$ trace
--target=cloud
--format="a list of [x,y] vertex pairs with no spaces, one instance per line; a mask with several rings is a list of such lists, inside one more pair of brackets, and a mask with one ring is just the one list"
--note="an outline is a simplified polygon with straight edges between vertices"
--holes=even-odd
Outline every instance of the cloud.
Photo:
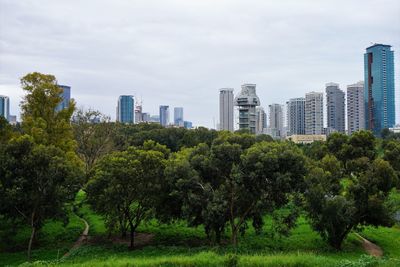
[[[81,106],[96,108],[114,117],[117,99],[119,94],[134,94],[143,100],[143,110],[156,114],[160,105],[183,106],[185,110],[185,119],[193,121],[195,125],[213,126],[213,118],[218,119],[218,89],[222,87],[234,87],[237,94],[243,81],[256,83],[262,106],[266,107],[271,103],[285,103],[287,99],[303,95],[310,90],[322,91],[326,82],[336,81],[345,89],[346,85],[363,79],[363,53],[370,42],[390,43],[395,51],[396,76],[399,77],[400,25],[400,2],[396,0],[314,1],[212,0],[192,1],[178,0],[122,1],[74,0],[70,1],[30,0],[0,0],[0,94],[10,94],[13,114],[18,112],[18,97],[23,94],[19,88],[19,78],[29,72],[36,71],[55,74],[61,84],[69,84],[72,88],[72,95]],[[396,87],[399,92],[399,85],[397,80]],[[400,112],[400,102],[396,107]]]

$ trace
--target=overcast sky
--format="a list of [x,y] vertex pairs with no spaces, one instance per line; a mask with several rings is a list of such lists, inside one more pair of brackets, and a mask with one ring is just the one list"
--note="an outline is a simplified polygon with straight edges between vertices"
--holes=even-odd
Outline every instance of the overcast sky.
[[338,82],[343,90],[348,85],[363,79],[363,52],[372,43],[392,44],[395,54],[396,98],[397,122],[400,122],[400,63],[400,0],[329,0],[325,1],[313,0],[244,0],[240,1],[230,0],[124,0],[67,0],[0,0],[0,93],[11,98],[11,114],[19,114],[19,103],[23,94],[18,80],[27,73],[35,71],[54,74],[60,84],[70,85],[73,97],[81,107],[98,109],[114,119],[118,95],[130,93],[143,100],[143,110],[158,115],[158,105],[183,106],[185,120],[192,120],[193,124],[211,127],[218,122],[219,88],[230,87],[238,93],[242,83],[257,83],[257,92],[264,107],[272,103],[285,103],[288,98],[304,96],[307,91],[324,91],[325,82]]

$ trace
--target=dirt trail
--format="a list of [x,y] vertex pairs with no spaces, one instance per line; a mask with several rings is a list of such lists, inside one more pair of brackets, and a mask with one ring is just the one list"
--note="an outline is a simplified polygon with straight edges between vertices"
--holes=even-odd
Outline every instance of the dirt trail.
[[370,255],[376,257],[382,257],[383,255],[383,251],[380,247],[375,244],[364,238],[360,235],[357,232],[356,235],[357,236],[361,239],[362,243],[362,245],[365,251]]
[[73,246],[67,253],[62,256],[65,257],[69,256],[71,251],[79,247],[85,242],[86,242],[89,231],[89,225],[86,220],[80,217],[80,219],[84,222],[85,226],[85,228],[84,230],[78,239]]

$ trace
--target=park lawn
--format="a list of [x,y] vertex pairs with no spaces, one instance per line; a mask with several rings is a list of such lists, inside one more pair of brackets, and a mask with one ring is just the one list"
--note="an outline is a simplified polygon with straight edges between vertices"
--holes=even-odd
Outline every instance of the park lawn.
[[[45,262],[36,262],[34,266],[324,266],[378,266],[373,264],[376,260],[365,255],[359,240],[354,234],[350,234],[343,246],[343,250],[339,252],[333,250],[313,231],[305,218],[301,217],[298,221],[297,226],[288,237],[274,237],[270,236],[271,221],[267,216],[262,235],[257,235],[250,223],[245,236],[239,238],[239,246],[235,248],[229,244],[229,229],[227,229],[222,246],[210,246],[207,242],[203,227],[191,228],[186,226],[185,222],[181,221],[170,224],[159,224],[155,219],[141,225],[137,231],[154,234],[153,240],[149,245],[130,251],[126,245],[114,244],[103,238],[97,243],[91,243],[73,251],[67,258],[57,260],[54,250],[48,250],[47,255],[39,255],[35,259],[46,260]],[[390,259],[379,261],[379,266],[397,266],[395,260],[398,255],[399,243],[393,243],[392,241],[400,242],[396,237],[400,236],[400,228],[365,228],[363,235],[380,245]],[[105,237],[107,233],[102,217],[94,213],[84,201],[84,193],[80,192],[77,197],[78,214],[82,215],[90,224],[90,235]],[[21,262],[8,260],[6,264],[17,264]]]

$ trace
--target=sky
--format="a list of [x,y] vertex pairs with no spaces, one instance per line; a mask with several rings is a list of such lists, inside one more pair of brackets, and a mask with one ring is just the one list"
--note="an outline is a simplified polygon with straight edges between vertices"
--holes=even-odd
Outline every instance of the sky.
[[172,113],[173,107],[184,107],[184,120],[192,121],[195,126],[214,127],[219,118],[219,88],[232,87],[236,96],[242,83],[257,83],[257,93],[264,108],[273,103],[283,104],[290,98],[304,96],[307,91],[323,91],[327,82],[337,82],[344,91],[347,85],[363,80],[363,55],[365,48],[374,43],[390,44],[395,52],[396,99],[397,123],[400,121],[400,0],[394,0],[240,0],[64,0],[0,0],[0,95],[10,96],[11,114],[19,115],[19,104],[24,93],[20,87],[19,79],[28,73],[36,71],[55,75],[59,83],[71,86],[71,94],[79,107],[97,109],[115,119],[116,107],[118,96],[124,94],[135,95],[137,100],[142,101],[143,110],[157,116],[159,105],[169,105]]

